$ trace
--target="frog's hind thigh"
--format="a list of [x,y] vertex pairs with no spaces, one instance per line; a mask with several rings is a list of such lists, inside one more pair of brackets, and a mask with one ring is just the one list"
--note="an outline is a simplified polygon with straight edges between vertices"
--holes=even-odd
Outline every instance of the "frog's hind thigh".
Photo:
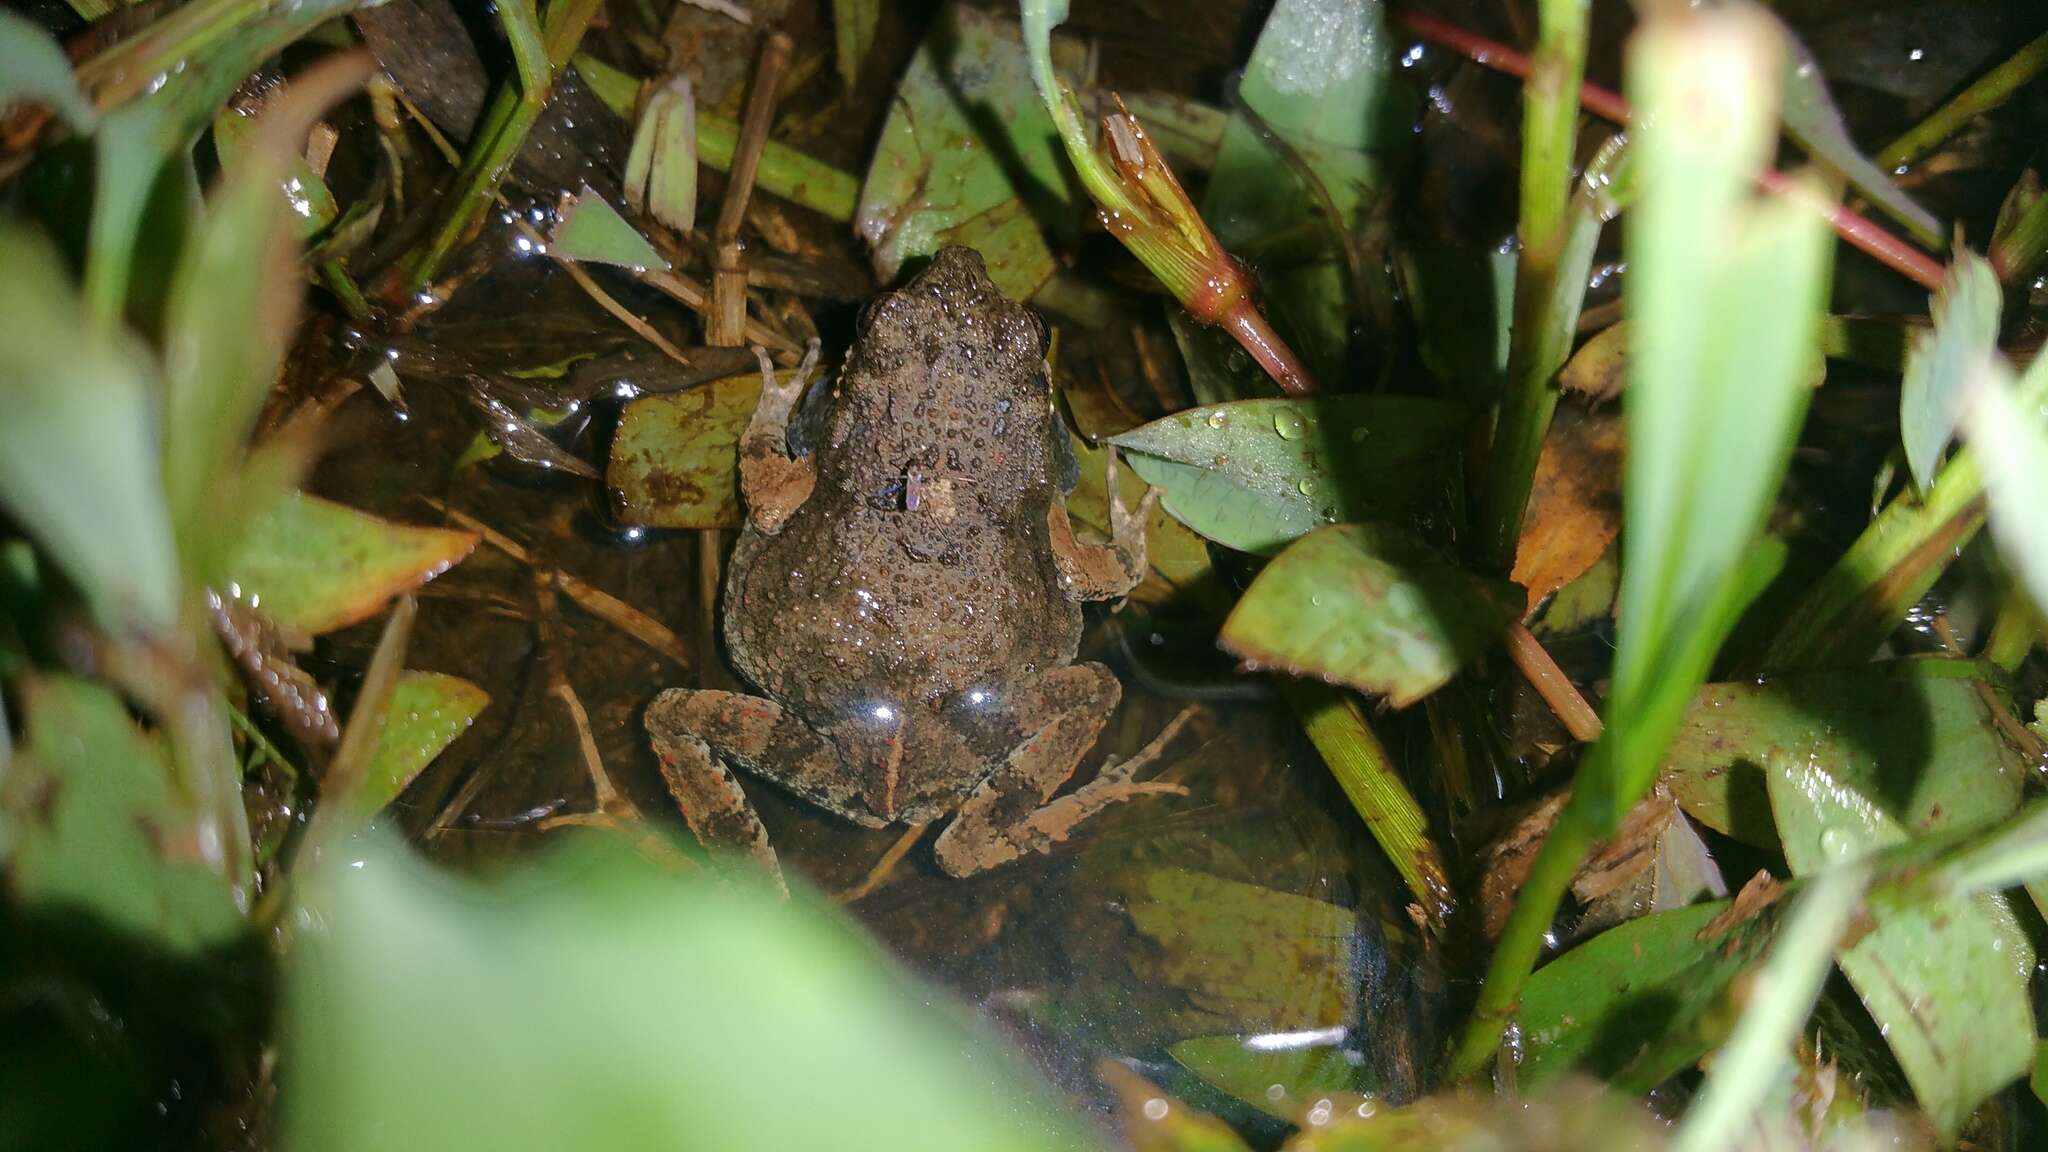
[[1132,784],[1126,774],[1110,770],[1069,795],[1047,804],[1047,799],[1071,776],[1120,700],[1120,684],[1105,666],[1086,663],[1055,669],[1028,686],[1012,708],[1025,737],[967,799],[934,844],[937,860],[947,873],[961,877],[1016,859],[1030,852],[1044,852],[1067,837],[1080,822],[1113,803],[1156,788]]

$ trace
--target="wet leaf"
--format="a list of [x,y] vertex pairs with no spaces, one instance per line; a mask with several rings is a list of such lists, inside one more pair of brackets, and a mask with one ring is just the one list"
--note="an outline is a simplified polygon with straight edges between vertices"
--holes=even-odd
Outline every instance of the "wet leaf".
[[[469,377],[467,395],[484,419],[484,434],[504,453],[524,463],[588,479],[599,479],[599,474],[593,466],[556,442],[546,429],[549,424],[559,424],[570,417],[570,409],[554,414],[552,418],[531,418],[497,398],[481,378]],[[458,469],[473,459],[488,459],[489,455],[466,453],[462,461],[458,461]]]
[[227,592],[302,635],[318,635],[377,615],[391,598],[421,585],[467,556],[480,538],[472,532],[397,524],[302,492],[286,499],[254,523],[224,568]]
[[690,233],[695,227],[698,166],[695,99],[688,75],[676,75],[649,96],[635,128],[625,170],[625,194],[629,208],[646,213],[678,233]]
[[2001,553],[2012,566],[2037,608],[2048,612],[2048,521],[2042,516],[2041,501],[2048,488],[2048,437],[2038,405],[2031,408],[2022,402],[2019,395],[2038,396],[2048,390],[2048,357],[2036,356],[2016,396],[2003,370],[1995,369],[1986,376],[1970,404],[1967,429],[1972,447],[1982,460],[1990,526]]
[[63,48],[35,22],[9,11],[0,11],[0,111],[18,103],[36,103],[48,107],[79,132],[90,132],[98,118],[91,101],[82,93]]
[[[1147,605],[1196,600],[1221,611],[1230,601],[1214,571],[1207,543],[1160,507],[1154,507],[1146,531],[1148,572],[1130,595],[1134,602]],[[1066,501],[1071,519],[1078,525],[1088,526],[1101,540],[1108,540],[1105,448],[1092,448],[1075,436],[1072,447],[1079,465],[1079,482]],[[1147,483],[1121,459],[1118,468],[1118,490],[1126,508],[1135,508],[1144,495]]]
[[786,904],[758,882],[662,869],[613,841],[586,837],[487,886],[431,870],[388,839],[373,835],[310,880],[303,908],[316,930],[298,935],[287,961],[284,1059],[293,1070],[293,1089],[283,1097],[283,1143],[312,1152],[363,1149],[654,1147],[871,1150],[972,1149],[1002,1152],[1093,1148],[1085,1128],[1035,1070],[948,1002],[883,957],[851,924],[807,896]]
[[1362,936],[1359,913],[1324,901],[1180,868],[1135,868],[1114,883],[1136,928],[1157,946],[1131,961],[1140,978],[1183,991],[1189,1006],[1175,1014],[1174,1027],[1192,1033],[1295,1031],[1342,1027],[1351,1021],[1360,988],[1352,978],[1361,950],[1374,944]]
[[1717,901],[1631,919],[1576,947],[1537,971],[1525,988],[1518,1017],[1524,1057],[1517,1074],[1529,1085],[1541,1085],[1577,1068],[1634,1092],[1645,1091],[1695,1062],[1713,1046],[1730,1020],[1713,1019],[1730,982],[1761,955],[1771,933],[1766,922],[1748,918],[1721,931],[1708,929],[1729,907],[1729,901]]
[[85,681],[52,676],[20,682],[27,739],[0,780],[0,857],[10,894],[24,907],[80,910],[99,917],[112,927],[180,952],[200,951],[235,936],[245,926],[225,882],[204,863],[200,821],[172,782],[160,741],[140,731],[114,692]]
[[367,819],[388,806],[451,743],[465,731],[490,701],[488,694],[473,683],[447,674],[407,671],[400,674],[359,798],[362,818]]
[[1417,397],[1347,395],[1308,399],[1249,400],[1194,409],[1157,420],[1112,438],[1141,478],[1164,489],[1163,505],[1186,525],[1212,541],[1243,551],[1268,554],[1323,524],[1364,519],[1397,519],[1416,513],[1442,496],[1464,421],[1457,407]]
[[1764,849],[1777,846],[1764,766],[1780,759],[1825,765],[1833,777],[1916,837],[1949,828],[1985,827],[2009,815],[2019,802],[2027,770],[2022,758],[2000,735],[1989,711],[1988,685],[1969,676],[1970,665],[1908,662],[1856,671],[1706,685],[1682,721],[1663,764],[1663,776],[1687,813],[1706,826]]
[[1352,1055],[1336,1045],[1298,1038],[1292,1048],[1269,1036],[1245,1037],[1230,1035],[1192,1038],[1169,1046],[1174,1059],[1214,1088],[1281,1120],[1294,1121],[1320,1096],[1334,1092],[1358,1093],[1365,1089]]
[[[296,151],[282,158],[282,163],[266,162],[265,184],[274,181],[295,235],[305,241],[322,232],[340,216],[339,207],[324,178]],[[245,110],[230,106],[214,117],[211,131],[219,165],[230,181],[248,159],[248,149],[256,132],[256,121],[259,109]]]
[[[1978,1103],[2026,1073],[2036,1043],[2027,983],[2033,961],[2029,946],[1997,894],[1959,900],[1909,886],[1874,891],[1867,910],[1876,925],[1837,953],[1837,963],[1862,1000],[1906,1074],[1921,1108],[1950,1141]],[[1769,765],[1770,800],[1788,863],[1796,874],[1807,874],[1908,840],[1909,832],[1865,793],[1818,760],[1777,757]]]
[[555,254],[569,259],[607,264],[635,270],[668,269],[669,265],[645,238],[602,197],[586,186],[574,198],[567,198],[551,240]]
[[1537,1152],[1595,1148],[1617,1152],[1654,1152],[1665,1147],[1661,1123],[1635,1100],[1592,1083],[1576,1082],[1525,1095],[1444,1094],[1390,1111],[1379,1101],[1347,1101],[1307,1118],[1302,1130],[1283,1146],[1284,1152]]
[[[861,191],[855,227],[871,244],[878,280],[892,282],[907,261],[932,254],[949,243],[974,247],[983,254],[991,280],[1012,299],[1028,299],[1055,273],[1055,263],[1038,221],[1074,221],[1078,196],[1052,122],[1032,84],[1017,27],[960,5],[947,8],[918,50],[902,80]],[[1061,69],[1074,69],[1083,59],[1078,42],[1062,36],[1053,43]]]
[[180,578],[159,458],[154,374],[146,351],[124,332],[97,330],[90,321],[56,251],[42,237],[17,226],[0,227],[0,392],[9,398],[5,418],[0,420],[0,503],[79,587],[102,623],[118,629],[134,621],[167,631],[176,621]]
[[1781,21],[1779,27],[1787,47],[1782,74],[1784,131],[1814,160],[1845,178],[1857,191],[1908,227],[1922,243],[1938,247],[1944,240],[1936,218],[1911,200],[1882,169],[1859,151],[1830,95],[1821,66]]
[[606,474],[615,517],[624,524],[664,528],[734,528],[743,522],[737,487],[737,443],[758,402],[761,382],[758,372],[724,378],[681,392],[643,396],[625,405],[615,434]]
[[1905,456],[1920,492],[1928,492],[1959,419],[1964,386],[1996,348],[2003,292],[1991,264],[1961,247],[1931,302],[1934,329],[1914,335],[1908,350],[1900,398],[1900,424]]
[[1290,675],[1315,677],[1384,696],[1397,708],[1413,703],[1447,682],[1463,664],[1486,649],[1518,614],[1524,597],[1512,584],[1471,574],[1444,554],[1400,530],[1382,525],[1343,523],[1313,532],[1280,554],[1255,579],[1225,623],[1219,641],[1225,649],[1262,668]]
[[1582,412],[1566,406],[1554,418],[1533,476],[1531,495],[1511,578],[1527,589],[1527,610],[1532,611],[1548,596],[1579,578],[1596,564],[1620,535],[1621,421],[1611,415]]
[[849,90],[855,88],[860,70],[872,47],[881,11],[881,0],[833,0],[832,9],[836,68],[845,87]]
[[1133,1152],[1249,1152],[1249,1146],[1223,1121],[1170,1096],[1154,1084],[1119,1063],[1105,1060],[1098,1067],[1098,1075],[1115,1090],[1120,1108],[1122,1133]]

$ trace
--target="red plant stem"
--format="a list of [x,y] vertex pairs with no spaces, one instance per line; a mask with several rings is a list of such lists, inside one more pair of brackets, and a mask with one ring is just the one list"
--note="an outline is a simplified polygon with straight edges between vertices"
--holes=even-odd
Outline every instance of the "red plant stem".
[[[1932,291],[1939,288],[1945,271],[1940,263],[1863,215],[1843,205],[1800,198],[1822,214],[1843,241]],[[1424,41],[1438,45],[1486,67],[1526,80],[1530,65],[1527,55],[1512,47],[1425,14],[1400,9],[1391,13],[1393,20]],[[1622,95],[1588,82],[1580,87],[1580,103],[1587,111],[1618,125],[1627,125],[1630,110]],[[1799,186],[1774,170],[1766,170],[1758,179],[1759,186],[1775,195],[1796,195]]]

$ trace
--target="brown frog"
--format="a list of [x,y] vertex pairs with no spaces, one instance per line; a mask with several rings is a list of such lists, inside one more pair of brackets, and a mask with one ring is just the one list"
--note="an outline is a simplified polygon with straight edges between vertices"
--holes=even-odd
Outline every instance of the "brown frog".
[[765,830],[727,766],[760,776],[831,812],[869,828],[953,818],[934,845],[944,871],[964,876],[1051,846],[1094,812],[1137,793],[1179,790],[1131,780],[1140,755],[1057,800],[1048,799],[1073,772],[1119,701],[1120,684],[1102,664],[1074,662],[1082,629],[1080,602],[1124,596],[1145,571],[1144,523],[1158,492],[1150,491],[1134,514],[1112,495],[1110,541],[1095,545],[1076,540],[1056,475],[1067,435],[1051,404],[1041,321],[991,284],[976,251],[945,248],[908,286],[875,300],[834,387],[811,454],[793,455],[787,433],[805,373],[778,384],[764,362],[763,392],[739,447],[741,492],[747,515],[730,562],[724,598],[724,630],[733,666],[763,695],[677,688],[660,694],[645,717],[668,786],[700,840],[744,848],[775,871]]

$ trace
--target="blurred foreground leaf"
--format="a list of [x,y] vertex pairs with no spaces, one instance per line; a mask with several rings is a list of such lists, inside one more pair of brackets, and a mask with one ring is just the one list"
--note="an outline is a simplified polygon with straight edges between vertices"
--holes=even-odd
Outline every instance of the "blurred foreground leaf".
[[0,396],[0,505],[62,565],[106,626],[118,628],[134,620],[167,631],[176,619],[180,580],[159,458],[154,370],[145,350],[123,331],[96,332],[56,251],[39,235],[12,224],[0,231]]
[[205,862],[202,825],[190,801],[175,790],[161,743],[137,728],[120,698],[108,689],[83,680],[51,677],[27,680],[20,685],[28,737],[0,780],[0,868],[10,894],[26,908],[84,910],[112,926],[177,951],[199,951],[233,937],[245,924],[224,881]]
[[1900,426],[1906,459],[1919,491],[1928,493],[1959,418],[1964,384],[1977,373],[1985,359],[1995,353],[2002,301],[2001,287],[1990,264],[1967,249],[1959,249],[1932,301],[1933,330],[1916,333],[1909,345],[1900,396]]
[[1766,850],[1778,847],[1764,766],[1779,761],[1824,764],[1833,778],[1915,837],[1951,828],[1982,828],[2001,820],[2017,807],[2028,771],[2023,756],[2004,739],[1989,708],[2001,706],[1974,666],[1943,661],[1902,661],[1853,671],[1706,685],[1688,711],[1667,752],[1662,775],[1687,813],[1710,828]]
[[64,49],[34,21],[10,11],[0,11],[0,111],[19,103],[45,104],[76,130],[89,132],[98,117],[91,101],[82,93]]
[[427,582],[469,554],[480,539],[474,532],[400,525],[302,492],[287,498],[253,524],[225,568],[225,590],[283,626],[310,637],[372,617],[394,597]]
[[1431,693],[1489,645],[1520,612],[1524,597],[1511,583],[1470,574],[1449,557],[1401,530],[1377,524],[1342,524],[1312,532],[1280,554],[1254,579],[1225,623],[1219,641],[1225,649],[1272,672],[1323,679],[1387,697],[1395,707],[1403,707]]
[[1444,491],[1464,421],[1458,408],[1420,397],[1346,395],[1323,398],[1246,400],[1176,413],[1112,437],[1138,475],[1163,489],[1162,505],[1190,528],[1213,541],[1240,550],[1268,555],[1325,523],[1371,519],[1400,520],[1428,508]]
[[1981,458],[1993,536],[2038,609],[2048,610],[2048,517],[2044,517],[2043,501],[2048,499],[2048,431],[2039,405],[2028,406],[2020,397],[2039,397],[2048,391],[2048,356],[2036,355],[2016,393],[2009,381],[2009,372],[1998,366],[1986,374],[1970,406],[1968,428],[1971,444]]
[[785,904],[764,884],[664,871],[611,840],[584,839],[485,887],[437,873],[374,833],[310,881],[287,975],[285,1144],[305,1152],[369,1149],[679,1147],[728,1149],[1023,1150],[1090,1147],[1084,1128],[1027,1065],[935,1003],[943,999],[894,967],[837,915],[805,899]]

